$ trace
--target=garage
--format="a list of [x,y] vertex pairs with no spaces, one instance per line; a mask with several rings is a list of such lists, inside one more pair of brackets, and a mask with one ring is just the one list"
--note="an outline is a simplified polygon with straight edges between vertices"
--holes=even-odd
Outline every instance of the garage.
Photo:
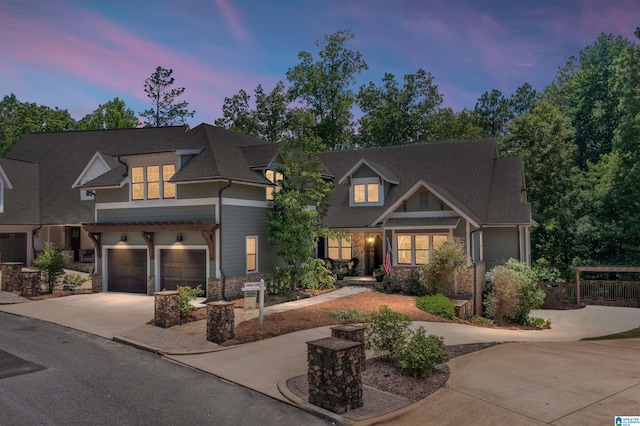
[[179,286],[188,286],[194,288],[199,285],[206,291],[207,276],[206,273],[206,250],[190,250],[175,249],[171,250],[161,250],[161,289],[174,290]]
[[108,291],[115,292],[142,293],[147,294],[147,251],[144,249],[110,249],[108,252]]
[[21,262],[26,265],[27,261],[27,233],[0,233],[0,258],[2,262]]

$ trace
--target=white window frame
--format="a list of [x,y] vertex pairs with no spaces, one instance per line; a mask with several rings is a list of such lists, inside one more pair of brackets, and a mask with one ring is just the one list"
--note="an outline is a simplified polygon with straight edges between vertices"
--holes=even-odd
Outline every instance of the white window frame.
[[[326,238],[326,249],[325,253],[326,253],[328,257],[336,261],[350,261],[353,257],[353,238],[350,233],[346,238],[335,239],[331,238]],[[348,244],[351,255],[349,258],[342,258],[343,249],[347,248],[343,243]],[[338,258],[331,257],[330,252],[330,248],[337,248],[339,254]],[[330,246],[330,241],[337,241],[337,246]],[[349,241],[342,241],[347,240]]]
[[[246,273],[248,274],[255,273],[259,272],[258,253],[259,252],[258,247],[258,236],[246,236],[245,241],[245,259]],[[248,252],[248,241],[252,239],[255,240],[255,253],[252,254]],[[255,269],[249,269],[249,256],[254,255]]]
[[[400,233],[394,233],[394,266],[407,267],[418,266],[422,264],[416,263],[416,236],[429,236],[429,247],[427,250],[429,253],[429,259],[434,249],[434,245],[433,236],[442,236],[446,237],[448,242],[450,240],[450,236],[448,233],[436,232],[437,233],[419,232],[414,233],[408,232],[404,232]],[[398,252],[399,248],[398,237],[402,236],[409,236],[411,239],[411,263],[399,263],[399,257]]]
[[[162,200],[165,199],[177,199],[175,184],[167,183],[170,178],[164,179],[164,166],[174,166],[174,175],[177,170],[175,163],[169,162],[161,162],[163,163],[155,164],[137,165],[131,167],[130,176],[130,201]],[[158,198],[149,198],[149,193],[148,168],[150,167],[158,167]],[[133,181],[133,169],[142,169],[143,173],[143,181],[135,183]],[[139,184],[143,185],[143,198],[134,198],[133,191],[134,185],[139,185]],[[170,197],[166,197],[164,192],[166,183],[174,186],[174,196]]]
[[[351,207],[366,206],[380,206],[384,204],[384,187],[379,177],[370,177],[368,178],[352,178],[351,184],[349,190],[349,202]],[[355,187],[359,185],[364,185],[364,190],[365,202],[356,202],[355,197]],[[373,185],[377,186],[378,192],[378,201],[369,202],[369,185]]]

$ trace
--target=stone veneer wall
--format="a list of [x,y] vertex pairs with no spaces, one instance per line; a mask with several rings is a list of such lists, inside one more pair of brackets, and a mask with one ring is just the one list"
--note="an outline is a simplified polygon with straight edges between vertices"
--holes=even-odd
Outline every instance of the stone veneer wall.
[[1,290],[11,292],[21,292],[22,290],[21,272],[23,264],[20,262],[8,262],[0,264],[0,269],[2,273],[1,286]]
[[227,340],[233,339],[235,335],[234,316],[235,318],[234,309],[235,305],[233,302],[217,301],[215,302],[207,303],[207,330],[206,332],[207,340],[219,344],[221,344]]
[[354,342],[332,337],[307,342],[307,350],[309,394],[309,403],[313,404],[338,414],[342,414],[353,409],[363,406],[363,395],[361,365],[361,344]]
[[148,295],[153,295],[156,293],[155,286],[155,276],[147,276],[147,285]]
[[366,266],[366,242],[365,233],[360,232],[358,233],[353,233],[351,238],[352,250],[352,257],[358,258],[359,262],[358,266],[356,269],[356,275],[360,276],[365,274]]
[[22,285],[21,296],[26,297],[40,296],[42,290],[41,271],[39,270],[27,268],[21,271],[21,283]]
[[102,292],[103,290],[103,282],[102,275],[100,274],[93,274],[91,275],[92,287],[92,291],[96,293]]
[[245,282],[257,282],[268,277],[269,273],[255,273],[251,274],[229,277],[226,278],[226,287],[223,296],[222,292],[223,288],[223,279],[208,279],[207,299],[210,301],[222,300],[224,298],[231,299],[238,298],[243,296],[242,288]]
[[180,324],[181,322],[180,312],[179,293],[178,291],[165,291],[161,292],[155,293],[154,298],[154,325],[158,327],[169,328]]

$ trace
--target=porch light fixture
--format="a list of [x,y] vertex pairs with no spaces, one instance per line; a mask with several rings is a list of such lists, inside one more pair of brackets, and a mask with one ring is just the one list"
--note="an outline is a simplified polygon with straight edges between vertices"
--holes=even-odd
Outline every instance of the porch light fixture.
[[124,232],[121,236],[120,240],[121,242],[125,242],[127,241],[127,237],[125,233]]
[[183,237],[181,233],[178,233],[176,236],[176,242],[181,242],[183,241]]

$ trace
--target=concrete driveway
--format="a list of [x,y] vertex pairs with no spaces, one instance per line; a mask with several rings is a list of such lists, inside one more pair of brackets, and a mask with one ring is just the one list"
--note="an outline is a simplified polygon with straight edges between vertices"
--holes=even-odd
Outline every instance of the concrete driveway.
[[74,295],[12,305],[0,305],[1,311],[46,321],[110,339],[126,331],[143,325],[154,318],[154,298],[146,295],[140,295],[120,293],[95,293]]

